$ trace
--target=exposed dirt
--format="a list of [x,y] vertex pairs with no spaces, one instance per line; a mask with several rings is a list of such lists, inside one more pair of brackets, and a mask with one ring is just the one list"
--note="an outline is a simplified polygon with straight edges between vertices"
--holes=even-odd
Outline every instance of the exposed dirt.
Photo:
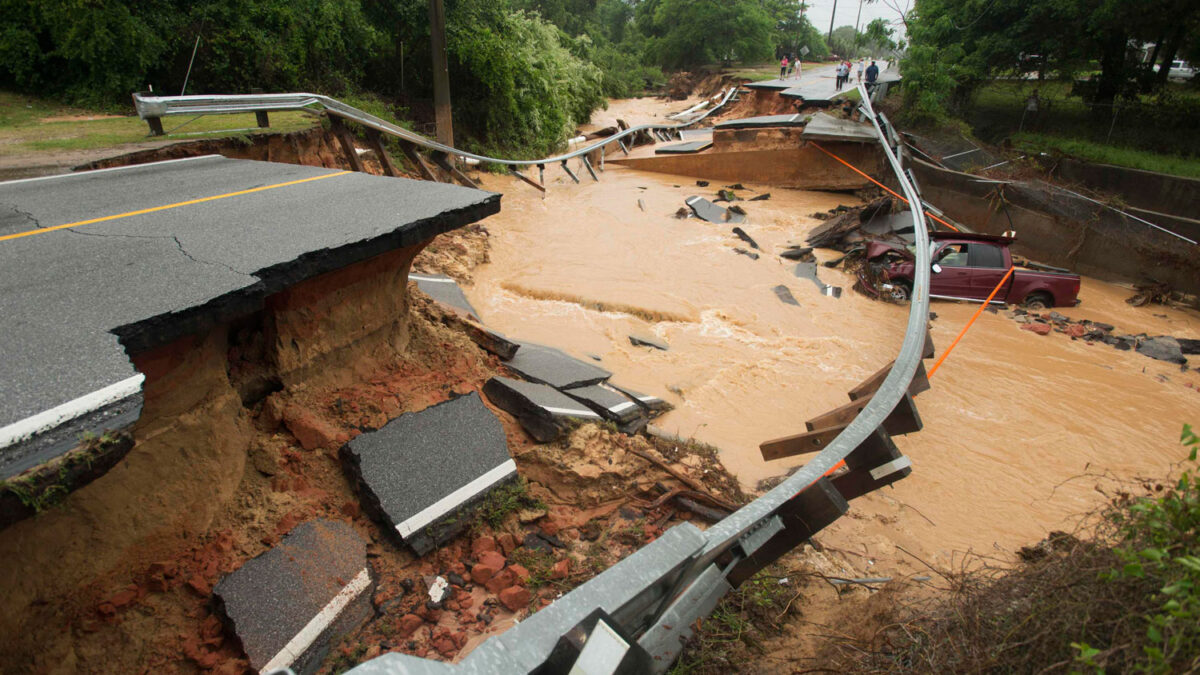
[[[0,670],[16,672],[132,672],[140,670],[242,672],[246,667],[237,644],[213,612],[208,595],[220,577],[267,550],[296,524],[317,517],[348,521],[366,538],[377,583],[375,618],[331,657],[329,670],[393,649],[448,660],[644,544],[675,522],[694,517],[671,502],[654,503],[661,491],[680,484],[669,473],[635,453],[646,453],[706,484],[729,500],[741,496],[710,452],[693,457],[686,447],[662,455],[647,439],[628,437],[593,425],[580,427],[562,445],[537,445],[508,414],[498,411],[529,494],[546,508],[475,525],[471,532],[421,560],[400,549],[362,514],[336,453],[345,441],[404,412],[421,410],[455,395],[477,390],[503,367],[453,327],[441,308],[410,285],[408,295],[394,292],[404,282],[415,250],[401,250],[301,284],[270,299],[262,313],[138,357],[135,363],[147,376],[145,413],[134,434],[139,442],[119,466],[57,507],[0,532],[4,578],[19,580],[2,608],[5,643]],[[476,227],[434,243],[420,258],[423,269],[465,273],[486,256],[486,231]],[[425,607],[431,574],[467,575],[441,609]],[[496,578],[468,580],[489,535],[505,559]]]

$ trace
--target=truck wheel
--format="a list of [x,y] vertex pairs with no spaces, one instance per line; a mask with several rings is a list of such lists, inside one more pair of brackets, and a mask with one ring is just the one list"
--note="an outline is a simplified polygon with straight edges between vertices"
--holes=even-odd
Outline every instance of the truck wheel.
[[1044,292],[1035,292],[1026,297],[1023,303],[1024,307],[1031,310],[1041,310],[1048,309],[1054,306],[1053,298]]
[[911,293],[911,288],[906,282],[900,281],[892,282],[892,287],[888,294],[889,298],[893,301],[899,303],[903,303],[909,301]]

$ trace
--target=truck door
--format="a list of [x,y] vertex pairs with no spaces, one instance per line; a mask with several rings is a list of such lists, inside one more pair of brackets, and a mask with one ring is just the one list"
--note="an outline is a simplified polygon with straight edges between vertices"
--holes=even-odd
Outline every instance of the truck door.
[[971,297],[971,270],[968,266],[969,261],[968,244],[951,242],[945,244],[935,252],[933,259],[940,266],[941,271],[931,275],[930,295],[934,297],[953,298],[959,299]]
[[[971,242],[968,247],[968,262],[971,273],[970,281],[971,285],[969,297],[980,300],[986,299],[991,292],[1004,276],[1007,270],[1004,264],[1003,249],[998,245],[981,242]],[[1004,301],[1007,296],[1007,292],[1004,288],[996,295],[995,300]]]

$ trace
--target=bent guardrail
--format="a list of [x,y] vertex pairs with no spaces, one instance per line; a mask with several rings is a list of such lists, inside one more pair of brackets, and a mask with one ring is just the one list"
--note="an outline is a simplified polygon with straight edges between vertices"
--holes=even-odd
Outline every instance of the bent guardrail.
[[[357,675],[568,672],[577,667],[587,673],[665,672],[679,655],[696,619],[707,616],[726,593],[846,513],[849,501],[909,474],[911,462],[899,452],[889,436],[921,428],[912,400],[917,377],[926,388],[921,360],[928,355],[927,330],[931,250],[923,210],[912,209],[915,238],[916,271],[905,335],[896,360],[849,394],[856,405],[818,417],[845,421],[769,444],[805,442],[813,447],[787,450],[784,455],[820,449],[813,459],[772,490],[703,532],[689,523],[673,527],[662,536],[502,634],[490,638],[455,665],[397,653],[384,654],[349,671]],[[725,92],[720,103],[692,121],[677,125],[652,124],[634,127],[565,154],[540,160],[510,160],[483,156],[446,146],[329,98],[311,94],[273,94],[237,96],[134,97],[141,117],[322,108],[330,115],[359,123],[376,133],[386,133],[442,156],[455,156],[514,167],[559,163],[570,173],[565,161],[580,156],[589,170],[586,154],[638,133],[671,134],[702,120],[731,99],[737,88]],[[859,85],[863,114],[870,120],[899,187],[911,204],[922,204],[920,196],[900,162],[895,134],[885,117],[875,112],[864,87]],[[843,462],[848,471],[830,475]]]
[[[576,183],[580,181],[567,165],[569,159],[580,158],[592,178],[598,180],[588,155],[616,142],[626,154],[629,149],[623,140],[641,134],[654,135],[659,140],[682,138],[681,131],[702,121],[731,101],[739,88],[735,85],[724,90],[710,108],[687,121],[676,124],[647,124],[628,128],[583,147],[555,156],[533,160],[516,160],[485,156],[448,146],[327,96],[308,93],[225,95],[153,96],[135,93],[133,99],[139,117],[148,122],[153,132],[162,134],[161,118],[166,116],[253,113],[306,110],[322,111],[340,124],[341,120],[352,121],[367,129],[369,138],[379,151],[383,151],[374,134],[387,134],[399,140],[407,156],[428,179],[437,180],[436,176],[412,150],[419,147],[432,152],[435,163],[454,178],[472,187],[477,185],[443,159],[450,156],[505,166],[524,181],[541,190],[545,189],[544,174],[540,186],[516,170],[517,167],[536,167],[543,172],[546,165],[558,163]],[[357,157],[345,136],[338,134],[352,166],[361,171]],[[390,159],[384,161],[389,174]]]

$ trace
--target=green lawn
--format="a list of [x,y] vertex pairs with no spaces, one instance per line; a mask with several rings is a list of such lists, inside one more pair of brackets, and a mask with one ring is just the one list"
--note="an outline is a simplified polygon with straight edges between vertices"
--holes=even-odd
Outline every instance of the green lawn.
[[1013,145],[1027,152],[1042,152],[1065,155],[1083,160],[1200,179],[1200,159],[1174,156],[1114,146],[1083,140],[1043,134],[1023,132],[1012,136]]
[[[245,129],[256,128],[255,116],[251,114],[204,116],[192,121],[192,115],[163,118],[163,125],[168,135],[151,138],[147,124],[134,114],[119,116],[67,107],[42,99],[0,91],[0,157],[58,151],[116,148],[126,144],[155,140],[176,140],[246,133]],[[314,118],[299,112],[270,113],[271,130],[288,132],[308,128],[315,123]]]
[[[1008,139],[1028,150],[1057,152],[1087,160],[1186,176],[1196,176],[1200,155],[1200,136],[1194,132],[1200,125],[1200,89],[1182,84],[1172,84],[1163,96],[1133,101],[1120,100],[1116,106],[1090,107],[1081,97],[1072,95],[1072,83],[1058,81],[996,80],[979,88],[965,117],[975,136],[989,143],[999,144]],[[1040,110],[1036,117],[1025,114],[1025,104],[1035,91],[1039,95]]]

